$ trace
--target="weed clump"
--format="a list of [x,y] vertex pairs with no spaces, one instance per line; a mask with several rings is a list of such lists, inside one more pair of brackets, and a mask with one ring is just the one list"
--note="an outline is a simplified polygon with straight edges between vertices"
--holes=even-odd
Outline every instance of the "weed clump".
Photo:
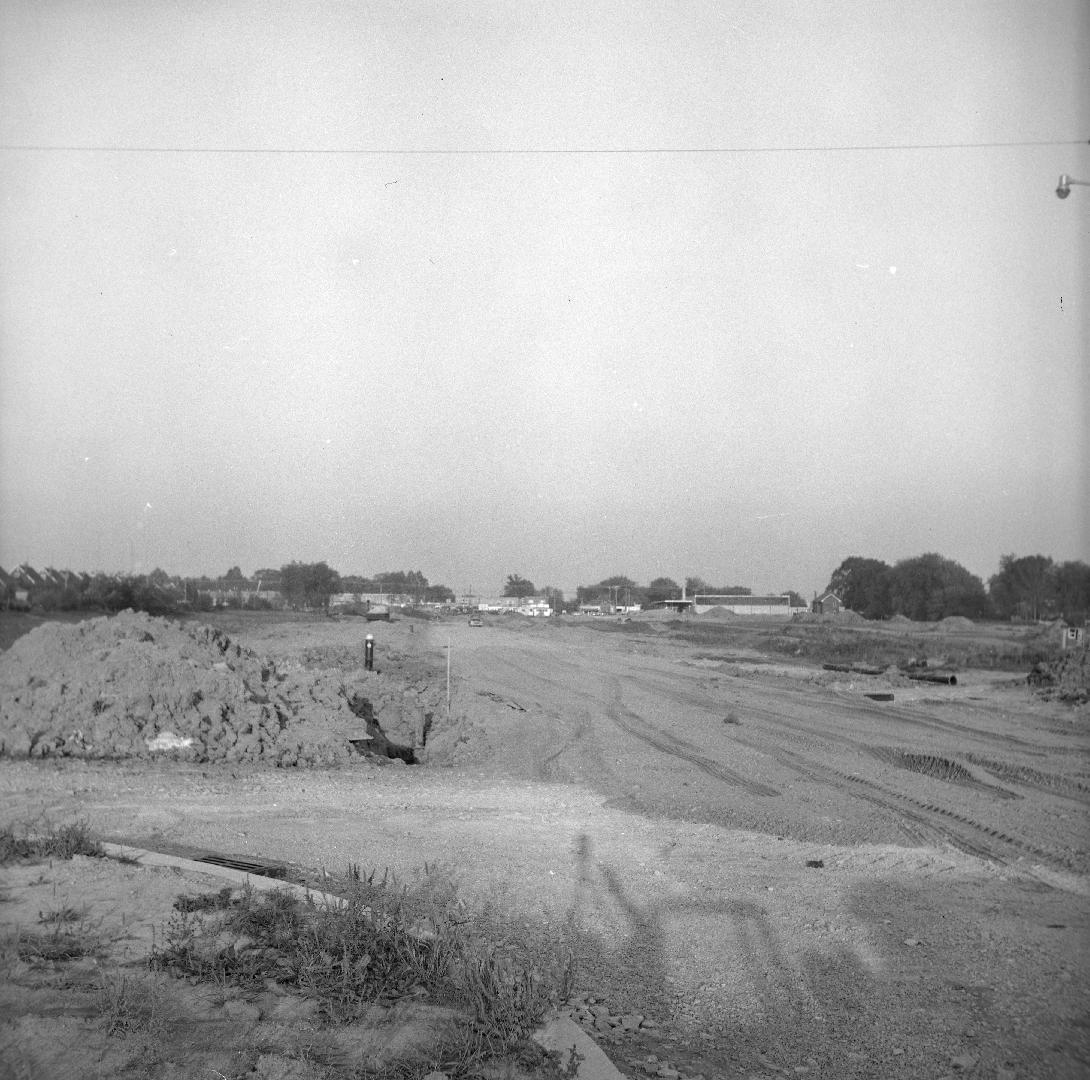
[[97,992],[97,1003],[107,1036],[124,1037],[139,1033],[147,1033],[160,1037],[166,1033],[167,1025],[160,986],[156,983],[127,976],[116,970],[103,973]]
[[232,906],[233,900],[233,891],[230,886],[226,886],[217,892],[197,895],[196,896],[180,895],[175,899],[173,906],[174,910],[184,913],[218,910],[225,910]]
[[35,861],[49,858],[70,859],[77,855],[101,857],[105,854],[101,844],[93,835],[87,821],[78,821],[58,828],[49,827],[39,835],[19,834],[9,825],[0,830],[0,865],[23,861]]
[[85,926],[70,927],[57,922],[49,932],[20,931],[16,938],[16,954],[22,962],[38,965],[70,961],[95,954],[99,947],[98,938]]
[[148,960],[152,969],[255,990],[271,981],[317,1002],[320,1021],[332,1025],[349,1023],[365,1015],[372,1005],[391,1005],[404,998],[452,1008],[462,1018],[457,1037],[441,1048],[436,1063],[453,1076],[469,1076],[481,1061],[518,1058],[541,1059],[531,1036],[549,1008],[567,996],[571,985],[570,966],[547,973],[499,954],[473,926],[452,881],[426,868],[423,879],[411,888],[384,875],[380,880],[353,867],[339,884],[339,894],[319,902],[281,889],[258,894],[247,888],[231,896],[226,889],[205,898],[180,897],[160,945]]

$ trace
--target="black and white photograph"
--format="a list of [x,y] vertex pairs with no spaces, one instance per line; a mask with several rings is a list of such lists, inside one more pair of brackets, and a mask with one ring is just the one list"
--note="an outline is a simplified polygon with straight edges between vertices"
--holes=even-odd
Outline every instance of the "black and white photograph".
[[1070,0],[0,0],[0,1080],[1082,1080],[1090,1069],[1090,4]]

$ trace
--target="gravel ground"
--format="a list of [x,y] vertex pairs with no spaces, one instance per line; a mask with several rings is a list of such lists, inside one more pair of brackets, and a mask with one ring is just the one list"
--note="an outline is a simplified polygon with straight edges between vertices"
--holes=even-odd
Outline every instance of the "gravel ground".
[[[0,762],[0,821],[81,814],[107,837],[184,854],[203,850],[281,859],[306,868],[389,867],[408,877],[426,863],[450,869],[506,948],[548,961],[574,954],[579,995],[572,1006],[619,1067],[631,1075],[894,1077],[1076,1077],[1090,1065],[1087,1013],[1087,729],[1078,711],[1033,699],[1007,675],[963,673],[956,688],[895,685],[891,709],[862,697],[874,684],[743,653],[712,662],[660,629],[614,636],[575,626],[394,625],[380,628],[379,667],[442,684],[448,644],[453,676],[450,716],[441,709],[420,766],[374,762],[312,770],[209,767],[183,762]],[[361,625],[328,623],[296,628],[264,623],[226,628],[256,654],[331,668],[356,654]]]

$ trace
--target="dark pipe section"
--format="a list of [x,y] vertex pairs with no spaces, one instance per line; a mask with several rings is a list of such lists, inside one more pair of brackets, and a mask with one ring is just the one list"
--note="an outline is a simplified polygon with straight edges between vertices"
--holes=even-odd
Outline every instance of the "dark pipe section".
[[910,673],[906,676],[912,680],[947,685],[957,685],[957,679],[956,674],[932,672],[925,673]]

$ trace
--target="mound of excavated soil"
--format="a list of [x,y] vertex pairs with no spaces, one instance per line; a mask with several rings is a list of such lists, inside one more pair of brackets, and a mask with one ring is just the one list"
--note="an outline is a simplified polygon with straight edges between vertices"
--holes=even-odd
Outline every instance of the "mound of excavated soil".
[[948,630],[975,630],[975,625],[968,617],[953,615],[943,618],[938,624],[941,629]]
[[189,626],[131,611],[74,624],[49,623],[25,635],[0,656],[0,756],[123,758],[167,754],[202,762],[251,762],[282,766],[332,764],[372,745],[377,733],[370,707],[388,738],[410,746],[423,735],[427,702],[376,673],[280,667],[233,642],[224,632],[206,625]]
[[1027,679],[1028,683],[1036,688],[1045,697],[1056,697],[1063,701],[1079,704],[1090,702],[1090,646],[1065,650],[1056,660],[1035,664]]

